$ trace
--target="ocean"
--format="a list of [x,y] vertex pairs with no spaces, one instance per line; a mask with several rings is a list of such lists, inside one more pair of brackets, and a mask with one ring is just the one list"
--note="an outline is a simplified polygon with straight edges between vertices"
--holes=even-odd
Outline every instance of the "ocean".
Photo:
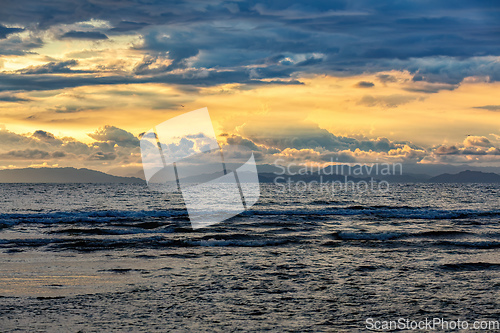
[[251,209],[222,223],[192,231],[180,193],[167,194],[151,191],[142,184],[0,184],[0,332],[344,332],[367,331],[367,319],[384,321],[403,319],[414,321],[435,318],[450,320],[500,320],[500,184],[392,184],[387,192],[326,191],[319,185],[300,191],[285,191],[274,184],[261,184],[261,198]]

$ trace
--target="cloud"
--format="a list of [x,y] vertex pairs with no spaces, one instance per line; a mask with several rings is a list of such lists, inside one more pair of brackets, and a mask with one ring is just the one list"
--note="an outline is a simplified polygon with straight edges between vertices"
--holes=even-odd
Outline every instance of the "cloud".
[[377,79],[384,84],[397,82],[397,78],[393,75],[385,74],[379,74],[378,76],[377,74]]
[[255,152],[267,154],[272,154],[279,153],[281,150],[273,147],[269,147],[262,145],[258,145],[256,144],[252,141],[248,139],[242,137],[238,135],[231,135],[226,138],[226,143],[229,145],[246,147]]
[[110,152],[104,153],[106,152],[96,152],[88,157],[89,160],[93,160],[106,161],[115,160],[117,156],[116,155],[115,153]]
[[[28,0],[26,7],[32,7],[38,10],[22,11],[18,4],[8,5],[0,15],[0,21],[10,25],[25,26],[25,30],[0,41],[0,53],[23,55],[44,44],[53,42],[48,36],[58,35],[64,38],[99,40],[124,36],[136,35],[140,41],[130,39],[131,51],[120,53],[127,60],[135,62],[135,66],[97,66],[88,70],[106,75],[70,76],[2,78],[1,89],[5,91],[20,89],[31,90],[52,89],[99,84],[156,83],[209,86],[227,83],[254,84],[266,84],[266,80],[272,80],[276,83],[285,84],[308,74],[324,74],[344,76],[374,73],[393,70],[407,71],[423,83],[442,83],[443,85],[416,85],[405,87],[410,92],[432,93],[445,89],[454,89],[465,79],[475,76],[487,77],[488,82],[500,81],[500,44],[490,42],[497,37],[493,32],[500,27],[500,20],[493,5],[476,4],[462,5],[460,10],[448,1],[439,5],[428,3],[418,8],[410,1],[383,3],[364,3],[347,5],[341,2],[313,3],[302,1],[292,4],[281,2],[261,4],[253,2],[231,3],[216,0],[208,2],[186,1],[167,4],[155,1],[128,1],[119,5],[111,1],[76,6],[60,1],[40,3]],[[29,74],[58,73],[71,74],[71,67],[53,63],[27,70]],[[382,74],[377,79],[385,85],[396,79],[389,74]],[[435,12],[447,12],[444,17],[436,17]],[[360,83],[358,87],[370,87],[369,83]],[[483,15],[463,15],[468,11]],[[107,54],[104,46],[102,54]]]
[[393,95],[382,96],[378,96],[374,97],[375,96],[367,95],[363,96],[361,100],[357,103],[360,105],[364,105],[369,107],[373,107],[378,106],[386,108],[395,108],[400,105],[408,103],[417,99],[417,97],[408,95],[393,94]]
[[272,163],[277,158],[282,158],[288,161],[317,162],[371,163],[376,161],[381,162],[400,163],[461,163],[486,161],[491,162],[499,162],[500,149],[494,146],[486,137],[474,136],[467,137],[463,143],[452,145],[442,145],[431,148],[425,148],[410,142],[393,141],[387,138],[368,139],[363,137],[353,138],[336,136],[326,130],[316,127],[312,124],[303,124],[292,127],[285,126],[271,133],[259,132],[243,126],[239,130],[244,136],[227,136],[227,144],[236,144],[243,145],[261,154],[259,160],[265,163]]
[[96,141],[87,144],[70,137],[59,137],[47,131],[38,130],[33,133],[19,134],[4,130],[0,130],[0,156],[2,160],[1,165],[6,166],[13,164],[19,167],[30,167],[32,159],[57,161],[60,166],[87,167],[106,171],[112,162],[114,166],[127,165],[136,165],[141,162],[138,140],[131,133],[113,126],[108,126],[96,131]]
[[449,146],[447,145],[442,145],[434,148],[421,160],[427,163],[447,163],[452,164],[475,163],[485,162],[489,163],[496,162],[500,162],[499,156],[500,154],[500,149],[494,146],[486,137],[478,136],[468,136],[462,143]]
[[[222,68],[234,70],[257,64],[279,55],[322,54],[322,57],[310,57],[301,61],[284,61],[265,67],[284,66],[293,67],[292,73],[342,74],[350,75],[396,69],[421,75],[424,81],[451,83],[455,84],[477,72],[490,76],[491,81],[498,80],[500,73],[497,62],[492,59],[500,55],[500,45],[495,42],[500,24],[498,6],[493,2],[456,2],[446,1],[437,3],[427,2],[418,6],[410,0],[399,1],[346,3],[337,1],[329,2],[268,2],[264,4],[253,1],[240,2],[212,1],[205,2],[193,1],[171,2],[133,0],[124,2],[107,1],[77,4],[73,0],[44,2],[29,0],[3,6],[0,19],[3,24],[25,27],[25,31],[48,31],[56,27],[74,27],[63,34],[63,38],[99,40],[108,38],[104,32],[116,35],[138,32],[142,34],[143,44],[135,46],[149,56],[167,56],[172,62],[166,71],[191,65],[195,68]],[[106,31],[86,31],[84,23],[93,20],[107,22]],[[16,29],[3,27],[0,31],[6,35]],[[16,52],[27,52],[25,48]]]
[[359,88],[370,88],[375,86],[376,85],[372,82],[365,81],[361,81],[359,82],[355,85],[355,86]]
[[351,150],[343,150],[334,152],[314,149],[299,149],[289,148],[263,159],[268,163],[274,163],[279,159],[288,163],[292,162],[299,163],[376,163],[380,163],[384,162],[391,163],[409,163],[413,164],[419,162],[425,158],[428,154],[425,150],[413,148],[407,145],[403,145],[399,147],[385,152],[368,151],[359,149]]
[[[472,77],[486,77],[488,82],[495,82],[500,81],[500,64],[498,56],[475,56],[467,57],[437,56],[414,58],[402,61],[398,60],[391,61],[394,68],[403,69],[407,70],[411,73],[415,74],[413,81],[423,81],[433,83],[445,83],[455,85],[461,83],[465,78]],[[500,55],[500,50],[493,53]]]
[[23,31],[25,29],[21,28],[8,28],[0,24],[0,39],[4,39],[10,34]]
[[162,72],[166,72],[180,68],[185,68],[187,64],[186,60],[199,54],[199,48],[191,43],[186,43],[186,40],[191,37],[189,34],[180,32],[174,32],[167,36],[154,30],[143,36],[143,45],[137,48],[153,53],[145,56],[142,62],[137,65],[134,71],[137,74],[144,74],[148,73],[149,66],[158,61],[158,57],[167,56],[171,63],[157,68]]
[[486,137],[482,136],[468,136],[464,141],[464,146],[467,147],[492,147],[491,143]]
[[104,40],[109,38],[104,34],[99,32],[89,31],[69,31],[60,36],[60,39],[81,39],[100,40]]
[[[44,116],[35,113],[39,109],[53,117],[50,121],[64,121],[78,117],[75,113],[97,109],[91,101],[87,107],[68,100],[61,94],[48,106],[40,95],[21,92],[53,90],[84,86],[141,84],[158,83],[194,91],[190,96],[201,96],[208,87],[226,84],[237,84],[242,91],[261,85],[301,84],[323,75],[348,76],[361,75],[348,84],[364,89],[365,96],[354,97],[348,102],[371,107],[393,109],[416,100],[420,95],[455,89],[463,83],[500,81],[500,45],[497,41],[500,22],[499,4],[489,1],[451,1],[416,3],[410,0],[374,2],[316,1],[272,1],[264,2],[250,1],[232,2],[213,0],[204,2],[187,0],[167,3],[160,1],[43,1],[27,0],[3,4],[0,14],[0,54],[25,57],[7,57],[0,78],[0,102],[28,102],[24,96],[34,96],[29,115],[20,110],[18,118],[34,114],[40,122]],[[227,139],[255,149],[267,156],[289,149],[318,151],[320,159],[332,153],[355,159],[370,153],[419,158],[421,149],[408,143],[411,152],[405,149],[405,145],[386,138],[353,138],[338,136],[316,126],[299,124],[281,129],[274,133],[258,133],[247,128]],[[96,142],[88,144],[61,139],[58,144],[30,135],[21,136],[2,134],[8,140],[19,140],[16,150],[27,148],[45,151],[77,151],[82,159],[97,153],[95,161],[109,153],[116,154],[116,163],[137,150],[137,138],[126,131],[110,126],[90,135]],[[428,153],[443,157],[489,154],[490,147],[485,141],[469,139]],[[187,104],[177,98],[155,99],[145,95],[137,95],[150,109],[174,108],[179,104]],[[61,49],[58,59],[54,59],[54,50],[67,44],[73,52],[67,53]],[[500,110],[498,105],[483,105],[474,108],[496,112]],[[48,63],[17,70],[19,64],[40,64],[42,60]],[[1,103],[5,107],[24,107],[25,105]],[[358,155],[346,152],[360,150]]]
[[345,149],[349,148],[350,141],[336,136],[324,129],[319,128],[316,124],[309,123],[285,124],[271,132],[261,129],[256,125],[247,125],[240,128],[242,136],[260,146],[282,150],[287,148],[304,149],[311,149],[320,148],[328,150],[332,150]]
[[384,137],[373,139],[360,136],[356,138],[337,136],[324,129],[319,128],[316,124],[305,122],[298,122],[291,124],[283,122],[279,128],[268,131],[250,123],[238,128],[239,135],[225,135],[227,144],[236,144],[245,146],[256,152],[260,153],[259,160],[265,163],[273,163],[276,158],[283,158],[288,161],[315,162],[321,163],[330,162],[374,162],[379,159],[390,161],[403,161],[409,163],[417,163],[429,154],[425,149],[409,142],[396,142]]
[[139,139],[133,135],[133,134],[122,129],[113,126],[108,125],[98,130],[93,133],[87,135],[96,140],[101,142],[105,142],[109,144],[116,144],[120,146],[129,147],[139,147]]
[[443,90],[447,90],[450,91],[455,89],[460,85],[456,84],[433,82],[427,82],[419,79],[415,80],[416,74],[411,81],[403,83],[402,88],[403,90],[414,93],[421,93],[430,94],[437,93]]
[[[344,162],[367,161],[378,159],[416,161],[422,158],[422,149],[409,143],[398,143],[385,138],[376,139],[339,137],[313,124],[305,124],[285,126],[283,130],[272,133],[262,132],[254,132],[255,129],[242,127],[241,132],[248,135],[224,135],[227,145],[237,145],[246,147],[253,151],[257,159],[263,163],[272,163],[277,158],[282,157],[291,160],[305,162],[309,159],[323,163],[331,160]],[[31,134],[18,134],[4,130],[0,130],[0,154],[5,164],[14,159],[17,166],[24,160],[27,164],[32,159],[45,160],[58,160],[59,165],[76,166],[86,165],[95,168],[110,167],[124,165],[136,165],[141,162],[139,143],[139,139],[131,133],[117,127],[108,125],[88,135],[96,141],[89,144],[84,143],[72,138],[58,137],[48,131],[38,130]],[[201,134],[187,137],[179,138],[178,142],[173,142],[168,145],[172,154],[178,154],[182,156],[197,151],[206,144],[207,138]],[[239,155],[238,151],[231,151],[232,157]]]
[[67,73],[78,72],[71,69],[70,67],[77,65],[79,63],[75,60],[67,60],[69,61],[54,62],[50,62],[46,64],[38,66],[31,66],[24,69],[20,70],[21,73],[28,74],[42,74],[63,73]]
[[148,23],[140,22],[122,21],[109,30],[111,32],[117,32],[115,33],[124,32],[135,31],[140,30],[145,27],[151,25]]
[[455,146],[439,146],[434,152],[435,154],[440,155],[455,155],[460,153],[459,149]]
[[47,159],[51,158],[51,154],[49,152],[36,149],[25,149],[23,150],[12,150],[6,153],[2,154],[2,158],[9,159]]
[[22,56],[28,54],[34,54],[33,50],[42,47],[44,43],[41,37],[36,34],[38,33],[31,32],[26,33],[14,34],[8,36],[4,39],[0,39],[0,55],[15,56]]
[[13,103],[22,102],[28,102],[32,100],[25,98],[24,98],[9,94],[0,94],[0,102],[15,102]]
[[12,147],[25,145],[29,144],[31,140],[26,136],[15,133],[9,131],[4,129],[0,129],[0,145],[2,145],[9,148]]
[[98,110],[103,108],[104,107],[90,106],[85,106],[67,105],[63,106],[59,105],[49,109],[47,110],[57,113],[76,113],[89,110]]
[[473,107],[476,109],[482,109],[495,112],[500,111],[500,105],[487,105],[483,106]]
[[254,151],[259,151],[261,148],[256,145],[255,143],[250,140],[240,137],[242,136],[233,135],[232,136],[227,138],[227,144],[231,145],[235,145],[244,146],[249,148]]
[[339,17],[360,16],[369,15],[367,11],[345,10],[338,8],[327,10],[323,10],[320,8],[306,4],[296,3],[288,7],[282,8],[274,6],[271,4],[266,5],[259,3],[254,6],[254,8],[261,16],[267,16],[280,17],[287,20],[296,20],[313,19],[335,17]]
[[57,140],[54,135],[48,132],[41,130],[36,130],[31,136],[40,140],[47,141],[53,141]]
[[[395,141],[382,137],[375,139],[370,139],[363,137],[345,137],[337,136],[311,123],[286,124],[274,132],[270,132],[246,125],[239,127],[240,134],[225,134],[220,137],[225,139],[227,145],[237,145],[246,147],[253,151],[259,163],[273,163],[278,159],[283,159],[287,162],[308,162],[327,163],[331,162],[356,163],[372,163],[376,162],[399,163],[465,163],[472,161],[499,161],[500,150],[484,137],[468,137],[460,144],[446,146],[444,145],[428,149],[421,147],[410,142]],[[71,166],[85,166],[105,170],[110,168],[125,165],[139,167],[141,162],[138,138],[131,133],[117,127],[108,125],[88,135],[96,141],[88,144],[66,137],[58,137],[48,131],[38,130],[30,134],[18,134],[0,129],[0,155],[4,164],[28,165],[33,160],[57,160],[58,165]],[[180,138],[177,142],[169,144],[171,153],[183,155],[195,151],[205,144],[206,138],[201,134]],[[239,156],[239,151],[231,151],[231,157]]]

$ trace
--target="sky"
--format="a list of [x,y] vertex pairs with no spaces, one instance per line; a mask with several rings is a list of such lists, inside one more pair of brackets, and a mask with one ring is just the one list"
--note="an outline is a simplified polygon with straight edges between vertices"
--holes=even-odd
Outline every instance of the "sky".
[[208,107],[220,145],[239,144],[253,149],[259,163],[271,164],[278,159],[296,163],[373,163],[440,164],[500,167],[500,4],[496,1],[405,1],[260,1],[58,0],[2,1],[0,15],[0,168],[47,167],[83,167],[123,175],[141,169],[140,135],[159,123],[189,111]]

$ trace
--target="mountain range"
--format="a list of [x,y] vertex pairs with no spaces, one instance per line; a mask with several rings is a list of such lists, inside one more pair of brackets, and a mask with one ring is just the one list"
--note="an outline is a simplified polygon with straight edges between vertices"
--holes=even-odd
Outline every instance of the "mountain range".
[[475,171],[466,170],[457,174],[450,174],[446,173],[432,178],[428,182],[439,183],[500,183],[500,175],[493,173],[487,173]]
[[66,167],[64,168],[34,168],[10,169],[0,170],[0,183],[124,183],[128,184],[137,183],[145,183],[145,180],[135,177],[122,177],[110,175],[102,172],[83,168],[78,169],[70,167]]
[[[0,183],[109,183],[144,184],[145,180],[140,178],[143,174],[139,173],[134,177],[117,176],[94,170],[83,168],[78,169],[70,167],[63,168],[36,168],[10,169],[0,170]],[[347,180],[358,181],[363,180],[368,181],[373,177],[373,179],[379,181],[383,180],[395,183],[496,183],[500,183],[500,175],[496,173],[466,170],[455,174],[444,173],[433,177],[423,174],[408,174],[387,176],[371,176],[367,175],[351,176],[347,176]],[[277,177],[283,177],[291,180],[295,182],[300,181],[310,182],[319,180],[321,173],[297,174],[291,175],[276,173],[276,171],[268,168],[259,168],[259,178],[261,183],[273,183]],[[209,173],[193,177],[189,177],[184,180],[187,182],[205,182],[216,178],[221,175]],[[323,174],[322,181],[345,181],[344,175],[335,175]],[[281,178],[277,182],[285,181]]]

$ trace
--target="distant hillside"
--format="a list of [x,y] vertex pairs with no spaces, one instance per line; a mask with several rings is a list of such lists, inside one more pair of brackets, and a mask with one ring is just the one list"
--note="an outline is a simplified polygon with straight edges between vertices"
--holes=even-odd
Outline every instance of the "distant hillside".
[[449,174],[445,173],[430,179],[429,182],[438,183],[500,183],[500,175],[493,173],[485,173],[483,172],[466,170],[457,174]]
[[122,177],[114,176],[101,172],[84,168],[77,169],[75,168],[67,167],[65,168],[32,168],[16,169],[0,170],[0,183],[125,183],[129,184],[134,183],[144,183],[144,180],[134,177]]
[[[114,176],[101,172],[84,168],[77,169],[75,168],[68,167],[64,168],[32,168],[0,170],[0,183],[124,183],[128,184],[137,183],[146,183],[143,179],[136,177],[130,177]],[[500,174],[466,170],[457,174],[450,174],[446,173],[431,178],[427,180],[425,175],[417,175],[389,176],[383,179],[393,182],[424,182],[426,181],[434,183],[500,183]],[[212,174],[205,174],[194,177],[187,177],[185,181],[204,182],[217,178]],[[260,181],[264,183],[274,182],[277,175],[276,173],[262,172],[258,174]],[[318,175],[310,174],[306,175],[295,175],[291,177],[295,181],[301,180],[306,181],[319,180]],[[323,175],[323,181],[328,181],[345,180],[343,175]],[[370,180],[366,178],[347,177],[351,181]]]

